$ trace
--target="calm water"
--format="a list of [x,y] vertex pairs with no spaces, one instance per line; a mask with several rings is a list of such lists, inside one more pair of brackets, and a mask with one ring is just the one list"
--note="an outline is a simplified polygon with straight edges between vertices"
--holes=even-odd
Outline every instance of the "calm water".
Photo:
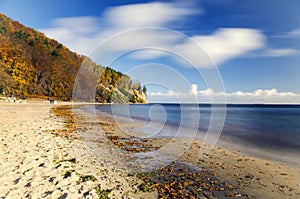
[[[221,135],[219,139],[218,144],[222,146],[263,157],[291,163],[300,163],[300,105],[228,105],[225,107],[221,106],[214,107],[213,117],[219,125],[224,117],[224,124]],[[212,109],[210,105],[198,105],[160,104],[148,104],[144,105],[100,105],[96,107],[96,112],[103,113],[120,117],[131,118],[139,120],[147,126],[143,132],[152,136],[178,136],[176,133],[180,127],[186,129],[185,134],[181,134],[182,137],[194,137],[193,132],[197,132],[196,139],[202,139],[206,133],[211,121],[212,113]]]

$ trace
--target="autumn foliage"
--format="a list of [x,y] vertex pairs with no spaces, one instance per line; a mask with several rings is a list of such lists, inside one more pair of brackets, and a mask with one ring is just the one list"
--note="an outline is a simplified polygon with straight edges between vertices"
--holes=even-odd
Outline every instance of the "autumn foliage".
[[101,102],[146,102],[146,96],[139,82],[131,81],[129,77],[108,67],[104,67],[91,61],[86,57],[72,52],[66,47],[54,40],[46,37],[45,35],[31,28],[26,27],[16,21],[12,20],[0,13],[0,94],[9,95],[13,95],[19,97],[46,97],[56,99],[67,100],[71,100],[75,79],[81,65],[84,61],[88,68],[96,74],[94,80],[89,79],[83,80],[82,84],[91,84],[95,83],[94,99],[87,100],[95,100]]

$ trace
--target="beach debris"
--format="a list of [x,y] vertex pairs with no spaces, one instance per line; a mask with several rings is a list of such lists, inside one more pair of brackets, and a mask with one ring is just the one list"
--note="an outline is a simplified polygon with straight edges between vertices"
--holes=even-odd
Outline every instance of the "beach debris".
[[144,181],[144,182],[139,185],[138,189],[143,192],[150,192],[155,190],[159,193],[159,198],[199,198],[204,197],[211,198],[213,197],[224,198],[230,195],[232,197],[236,195],[238,196],[242,194],[235,191],[233,186],[228,183],[220,181],[213,176],[210,171],[204,169],[200,171],[201,170],[196,170],[190,166],[179,162],[175,162],[166,167],[159,168],[153,171],[145,173],[141,173],[137,174],[138,177]]
[[76,170],[68,170],[64,172],[63,177],[65,179],[71,176],[71,174]]
[[250,179],[250,180],[254,178],[254,175],[250,173],[246,174],[245,177],[246,179]]
[[44,167],[45,165],[45,163],[42,163],[37,166],[39,167]]
[[47,191],[43,193],[43,197],[46,197],[52,194],[54,191]]
[[271,183],[275,185],[276,185],[278,190],[283,193],[294,191],[294,189],[293,188],[288,186],[288,185],[283,184]]
[[144,153],[156,150],[160,149],[158,148],[160,147],[156,147],[152,144],[148,142],[150,141],[147,139],[140,138],[131,136],[129,137],[110,136],[108,136],[108,139],[118,148],[124,151],[130,152],[133,153],[139,153],[143,152]]
[[22,178],[18,178],[13,181],[15,186],[17,184],[18,184],[21,179]]
[[90,181],[92,182],[96,182],[97,181],[96,177],[95,177],[92,175],[82,175],[78,173],[76,173],[79,177],[79,181],[77,181],[78,183]]
[[46,179],[50,177],[49,175],[41,175],[40,174],[41,178]]
[[280,175],[289,175],[286,173],[280,173]]
[[112,189],[104,189],[106,190],[101,189],[101,186],[99,185],[97,185],[94,189],[99,199],[109,199],[109,196],[107,196],[111,193]]
[[63,122],[64,124],[62,128],[54,130],[46,130],[43,132],[50,133],[53,135],[61,137],[64,137],[68,139],[79,139],[78,135],[76,134],[77,130],[77,128],[75,123],[75,119],[73,114],[71,110],[72,107],[68,105],[69,106],[64,106],[54,107],[51,109],[51,113],[58,117],[63,118],[64,122]]
[[233,165],[234,170],[236,168],[244,168],[241,166],[237,165]]
[[63,194],[59,197],[57,198],[59,199],[63,199],[67,198],[68,194],[69,193],[65,193]]
[[69,158],[71,159],[67,159],[57,160],[58,159],[53,160],[53,162],[56,167],[57,168],[61,166],[61,163],[65,162],[69,162],[73,164],[76,164],[76,158]]

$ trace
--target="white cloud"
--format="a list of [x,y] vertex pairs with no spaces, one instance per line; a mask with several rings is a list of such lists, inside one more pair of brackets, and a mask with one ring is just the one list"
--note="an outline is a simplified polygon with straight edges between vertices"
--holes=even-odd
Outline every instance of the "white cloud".
[[207,52],[213,59],[216,63],[223,62],[227,60],[238,56],[250,51],[255,50],[262,48],[265,44],[265,37],[260,31],[252,29],[234,28],[220,29],[215,32],[213,36],[208,36],[192,37],[197,41],[198,41],[200,45],[203,45]]
[[70,30],[72,30],[73,33],[79,34],[83,34],[93,32],[98,30],[98,27],[94,25],[98,23],[96,17],[91,17],[85,16],[87,17],[74,17],[64,18],[60,18],[56,20],[54,25],[56,26],[65,27]]
[[[254,53],[252,57],[282,57],[299,55],[300,53],[300,51],[297,46],[296,48],[291,47],[273,48],[268,48],[268,46],[266,46],[263,50],[258,52]],[[288,32],[279,33],[279,34],[272,35],[271,38],[282,39],[288,39],[300,37],[300,28],[296,28]]]
[[291,48],[284,48],[282,49],[267,49],[265,50],[261,53],[256,55],[258,58],[259,56],[266,57],[280,57],[291,56],[298,55],[300,54],[300,50],[295,49]]
[[[172,23],[182,22],[183,19],[188,16],[202,13],[201,8],[196,10],[193,6],[175,3],[165,3],[157,2],[155,3],[136,4],[114,7],[106,10],[102,18],[90,17],[74,17],[57,19],[53,24],[52,28],[41,30],[47,35],[58,40],[68,46],[70,49],[83,54],[88,54],[101,42],[115,34],[128,29],[153,26],[160,27],[167,27]],[[113,53],[117,53],[123,50],[133,50],[142,46],[149,46],[163,49],[167,49],[192,60],[197,67],[208,67],[212,64],[206,60],[207,55],[201,54],[196,48],[201,48],[195,44],[191,44],[191,40],[184,41],[176,35],[163,30],[145,32],[139,31],[120,37],[115,38],[106,49],[106,51],[113,51]],[[202,46],[215,63],[220,64],[230,59],[237,57],[246,52],[260,48],[263,44],[263,36],[259,31],[248,29],[219,29],[212,35],[205,36],[197,35],[191,36],[195,41]],[[135,53],[137,59],[154,58],[166,55],[166,52],[161,51],[153,52],[152,49],[151,55],[147,55],[148,52],[142,52]]]
[[279,34],[273,35],[273,37],[278,38],[287,38],[296,37],[300,37],[300,28],[296,28],[292,30],[291,31]]
[[168,53],[165,51],[161,49],[155,48],[157,49],[141,49],[137,51],[132,53],[131,56],[134,59],[153,59],[161,57],[168,56]]
[[191,92],[190,93],[194,95],[196,95],[198,90],[198,88],[197,84],[192,84],[191,87]]
[[[195,66],[202,67],[207,67],[211,65],[211,61],[206,58],[207,54],[211,60],[217,65],[219,65],[229,60],[243,55],[248,52],[262,48],[265,44],[265,36],[259,31],[254,29],[238,28],[220,28],[211,35],[204,36],[200,35],[195,35],[190,38],[200,46],[195,45],[193,42],[188,42],[178,45],[175,49],[177,52],[193,62]],[[205,54],[201,54],[199,51],[199,46],[205,51]]]
[[130,28],[151,27],[164,26],[181,18],[184,17],[195,14],[199,14],[202,12],[201,9],[195,9],[191,7],[185,7],[183,3],[182,5],[168,3],[156,2],[152,2],[154,3],[134,4],[121,6],[108,9],[105,13],[105,17],[107,18],[107,22],[114,26],[126,28],[126,29]]
[[[166,27],[171,24],[183,20],[188,16],[202,13],[201,8],[196,9],[187,4],[173,3],[166,3],[157,2],[153,3],[134,4],[109,8],[104,13],[102,17],[81,17],[59,18],[54,21],[52,27],[40,30],[50,37],[56,39],[67,46],[72,50],[82,54],[88,55],[97,45],[115,35],[135,28],[154,27]],[[134,47],[143,45],[146,46],[150,44],[153,46],[157,45],[164,46],[167,42],[168,46],[173,42],[172,34],[171,36],[166,34],[162,31],[154,32],[149,31],[148,33],[127,35],[119,38],[119,40],[116,40],[110,48],[117,51],[124,49],[134,50]]]
[[[207,88],[209,89],[197,91],[196,98],[194,93],[190,92],[184,93],[176,92],[172,91],[173,94],[171,96],[168,92],[166,93],[149,93],[149,102],[170,102],[193,103],[212,103],[212,97],[214,97],[214,103],[246,103],[252,104],[255,103],[281,103],[291,104],[300,103],[300,95],[292,92],[279,92],[275,89],[266,90],[260,89],[256,90],[252,92],[246,92],[238,91],[230,93],[219,92],[215,92],[211,89]],[[192,85],[193,92],[195,91]],[[223,100],[226,98],[226,101]]]
[[290,36],[300,37],[300,28],[297,28],[293,30],[288,33],[289,37]]
[[[112,57],[134,50],[130,58],[139,59],[153,59],[168,55],[173,58],[179,55],[180,59],[185,58],[196,67],[202,68],[214,65],[211,60],[218,66],[232,59],[243,56],[249,56],[251,52],[259,52],[259,56],[277,57],[282,56],[294,55],[300,52],[295,49],[275,49],[267,48],[266,36],[260,30],[245,28],[220,28],[209,35],[192,35],[188,39],[178,33],[161,29],[155,29],[144,31],[140,29],[129,34],[118,34],[134,28],[155,27],[160,27],[180,29],[182,24],[192,15],[196,15],[203,14],[203,10],[198,5],[186,4],[178,2],[172,3],[158,2],[135,4],[112,7],[106,10],[101,17],[79,17],[61,18],[54,21],[52,27],[41,30],[48,36],[58,40],[72,50],[82,54],[89,55],[101,43],[113,37],[98,53],[104,53],[103,56],[96,55],[97,58],[102,57]],[[102,64],[106,60],[95,60]],[[293,34],[298,34],[299,30],[295,30]],[[134,51],[146,47],[146,50]]]
[[101,24],[98,18],[94,17],[71,17],[67,18],[59,18],[54,21],[52,27],[50,28],[39,30],[45,33],[48,37],[53,38],[57,40],[65,45],[73,51],[77,52],[81,54],[88,54],[95,46],[98,42],[97,40],[99,39],[98,35],[101,31],[100,28]]

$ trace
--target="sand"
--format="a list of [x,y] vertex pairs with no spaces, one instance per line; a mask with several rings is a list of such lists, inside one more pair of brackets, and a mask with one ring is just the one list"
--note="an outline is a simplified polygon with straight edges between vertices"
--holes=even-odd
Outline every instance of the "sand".
[[[116,147],[111,150],[109,143],[100,142],[103,156],[97,157],[91,148],[99,146],[98,140],[91,141],[92,145],[87,146],[87,142],[82,142],[82,132],[91,128],[87,125],[78,129],[73,127],[71,122],[54,114],[52,110],[62,104],[68,104],[60,102],[56,105],[51,105],[48,101],[34,100],[29,100],[18,103],[0,102],[0,198],[103,198],[107,197],[112,198],[153,198],[164,197],[163,193],[155,189],[145,192],[141,190],[140,185],[143,185],[145,178],[140,178],[122,167],[122,157],[109,156],[119,150],[124,145],[118,145],[119,141],[114,140]],[[215,147],[209,154],[199,156],[199,150],[202,141],[194,141],[191,146],[175,163],[189,165],[194,168],[201,168],[202,172],[207,171],[219,181],[234,187],[233,198],[300,198],[300,170],[284,164],[268,160],[253,157],[237,152]],[[102,130],[112,136],[123,136],[112,120],[106,117],[100,117],[100,125]],[[165,139],[154,139],[149,142],[159,147],[171,140]],[[215,195],[216,192],[201,194],[202,198],[221,198],[225,195]],[[127,126],[124,121],[122,129],[132,130],[133,126]],[[203,179],[208,182],[209,177]],[[155,187],[163,187],[159,185]]]
[[[129,178],[127,173],[123,171],[119,171],[115,168],[107,167],[96,160],[91,155],[80,140],[63,136],[58,136],[53,132],[60,132],[64,127],[65,123],[61,118],[57,118],[50,110],[57,105],[51,105],[48,101],[32,100],[28,100],[21,103],[0,102],[0,180],[0,198],[98,198],[102,193],[102,198],[109,193],[110,198],[151,198],[155,197],[155,193],[136,193],[137,187],[142,181],[134,176]],[[59,101],[59,105],[64,104]]]
[[196,155],[201,145],[201,142],[195,141],[189,150],[181,158],[182,161],[189,162],[196,166],[204,168],[208,170],[213,170],[217,177],[235,186],[239,192],[247,194],[250,198],[268,198],[272,199],[293,198],[300,198],[300,172],[299,168],[296,168],[277,162],[249,156],[239,152],[231,151],[220,147],[216,147],[207,155],[203,155],[200,159],[198,155]]

